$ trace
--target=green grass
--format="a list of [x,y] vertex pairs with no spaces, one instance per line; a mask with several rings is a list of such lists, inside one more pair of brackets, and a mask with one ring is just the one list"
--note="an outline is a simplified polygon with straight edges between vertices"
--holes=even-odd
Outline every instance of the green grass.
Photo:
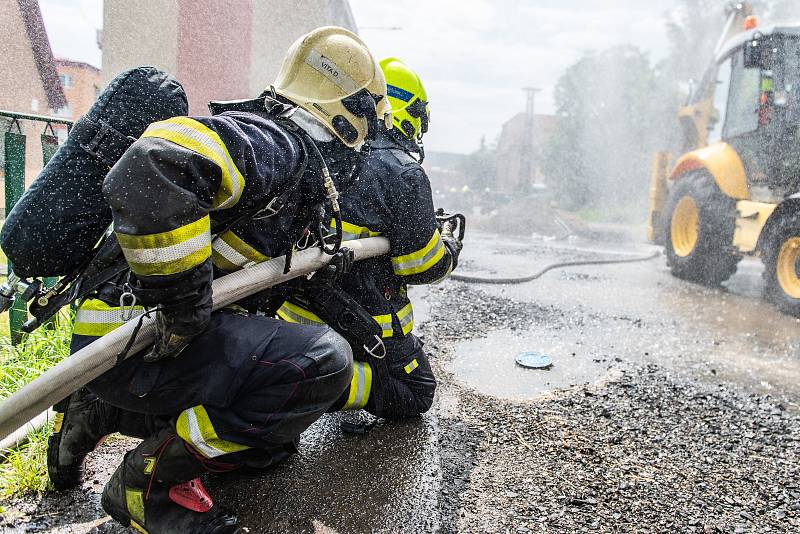
[[27,494],[40,494],[52,488],[48,476],[46,463],[48,438],[52,429],[52,423],[48,423],[37,431],[28,434],[28,443],[9,453],[4,463],[0,464],[0,500],[8,499],[9,497]]
[[[16,346],[12,345],[8,336],[0,337],[0,402],[69,355],[69,344],[71,335],[72,321],[68,314],[60,314],[52,327],[40,328],[24,338],[23,342]],[[46,470],[46,455],[47,441],[52,425],[48,424],[40,430],[30,433],[28,444],[8,454],[6,461],[0,464],[0,499],[6,499],[11,496],[33,493],[41,493],[50,488]]]

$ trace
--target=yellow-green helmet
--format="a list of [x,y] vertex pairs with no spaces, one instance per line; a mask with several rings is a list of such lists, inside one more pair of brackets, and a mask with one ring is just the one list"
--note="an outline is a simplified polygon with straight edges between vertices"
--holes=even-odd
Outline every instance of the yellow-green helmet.
[[404,135],[412,140],[418,140],[428,129],[430,113],[425,89],[419,76],[400,59],[391,57],[380,60],[380,65],[387,83],[387,92],[392,109],[392,121],[395,127]]

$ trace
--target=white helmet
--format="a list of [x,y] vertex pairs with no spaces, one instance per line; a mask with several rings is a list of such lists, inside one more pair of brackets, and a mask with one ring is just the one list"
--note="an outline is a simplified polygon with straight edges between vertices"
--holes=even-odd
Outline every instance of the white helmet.
[[297,40],[289,49],[273,87],[276,93],[291,101],[312,115],[345,144],[352,148],[360,146],[366,139],[374,134],[373,129],[378,120],[382,120],[391,129],[391,107],[388,100],[386,84],[382,70],[363,41],[358,36],[343,28],[330,26],[316,29]]

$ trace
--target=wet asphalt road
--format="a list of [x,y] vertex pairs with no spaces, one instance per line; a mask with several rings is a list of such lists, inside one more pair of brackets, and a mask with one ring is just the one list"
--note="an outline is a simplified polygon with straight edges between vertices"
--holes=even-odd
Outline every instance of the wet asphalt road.
[[[754,510],[728,513],[709,504],[692,505],[690,517],[668,509],[650,518],[641,508],[627,506],[616,494],[586,495],[579,488],[566,507],[550,503],[536,470],[554,469],[519,454],[537,452],[530,444],[551,434],[561,444],[565,428],[576,434],[584,423],[570,395],[563,414],[560,392],[589,388],[614,392],[645,383],[648,391],[691,391],[691,397],[676,398],[675,405],[690,421],[693,399],[707,386],[724,390],[719,406],[756,398],[755,408],[743,401],[741,412],[770,413],[800,411],[800,362],[797,320],[782,315],[760,300],[760,264],[747,259],[724,289],[705,289],[671,278],[661,258],[647,263],[571,268],[546,274],[540,281],[520,286],[481,286],[480,306],[473,306],[473,289],[456,282],[413,291],[418,332],[426,342],[441,384],[434,408],[420,420],[380,425],[365,435],[342,434],[338,421],[358,417],[357,413],[326,417],[304,434],[299,455],[260,478],[208,478],[207,486],[218,500],[234,507],[250,532],[539,532],[606,531],[791,532],[799,498],[787,493],[787,506],[752,504]],[[462,255],[462,271],[472,274],[525,275],[553,262],[646,254],[654,249],[643,243],[609,244],[575,241],[547,242],[471,234]],[[102,518],[97,496],[127,443],[117,441],[91,460],[87,484],[74,494],[20,502],[7,509],[19,515],[8,531],[67,532],[123,532]],[[525,349],[546,352],[555,362],[550,371],[526,371],[514,366],[513,357]],[[776,450],[797,451],[794,415],[778,415],[776,425],[790,417],[786,438],[794,448],[776,445]],[[795,471],[781,471],[773,477],[781,487],[800,488]],[[573,483],[568,476],[559,483],[546,482],[555,495],[570,493]],[[582,519],[577,507],[599,502],[609,504]],[[515,503],[530,488],[541,495]],[[630,369],[651,369],[640,380]],[[758,465],[751,470],[765,473],[772,464]],[[685,431],[697,433],[703,440],[703,425]],[[765,440],[764,458],[775,443]],[[796,464],[795,455],[777,462]],[[634,438],[631,450],[645,450]],[[555,451],[562,468],[575,454],[562,460]],[[531,414],[544,405],[546,415]],[[599,411],[590,404],[587,417]]]
[[[655,363],[699,379],[724,380],[747,390],[782,397],[794,408],[800,408],[800,320],[782,314],[761,298],[763,269],[758,259],[748,258],[742,261],[736,274],[719,289],[706,288],[675,279],[669,274],[664,257],[645,263],[579,267],[549,273],[539,281],[517,286],[484,286],[482,290],[489,294],[561,309],[576,318],[605,317],[604,321],[577,321],[578,326],[559,331],[555,339],[549,339],[534,328],[523,333],[515,332],[513,338],[527,340],[519,348],[554,350],[556,357],[570,358],[573,352],[617,357],[631,363]],[[522,275],[554,261],[646,255],[657,248],[646,244],[609,244],[574,241],[543,244],[513,240],[496,241],[488,236],[476,236],[475,246],[467,248],[465,267],[485,274]],[[584,358],[577,366],[594,363]]]

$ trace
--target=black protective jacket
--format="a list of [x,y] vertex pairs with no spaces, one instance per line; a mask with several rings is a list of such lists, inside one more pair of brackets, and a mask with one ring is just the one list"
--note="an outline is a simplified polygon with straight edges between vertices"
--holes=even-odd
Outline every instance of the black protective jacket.
[[[270,254],[277,255],[273,235],[300,235],[309,217],[305,209],[323,200],[322,181],[306,160],[300,137],[267,115],[243,112],[227,112],[211,117],[177,117],[152,124],[115,165],[105,180],[103,192],[113,211],[114,230],[136,280],[142,303],[196,308],[202,316],[210,312],[212,264],[227,272],[268,259]],[[268,218],[245,216],[263,207],[287,188],[292,191],[286,206],[278,215]],[[292,187],[299,173],[305,173],[298,187]]]
[[[421,166],[407,151],[400,139],[395,139],[390,132],[381,131],[372,145],[372,152],[364,164],[358,180],[342,194],[340,199],[343,236],[345,240],[379,236],[387,237],[391,243],[390,255],[356,262],[350,272],[341,279],[341,288],[361,304],[381,326],[384,338],[395,337],[399,338],[409,334],[413,327],[413,309],[407,294],[407,284],[426,284],[440,281],[447,277],[453,268],[453,255],[449,247],[442,239],[436,222],[430,182]],[[308,323],[322,322],[315,314],[290,299],[278,311],[278,316],[288,321]]]

